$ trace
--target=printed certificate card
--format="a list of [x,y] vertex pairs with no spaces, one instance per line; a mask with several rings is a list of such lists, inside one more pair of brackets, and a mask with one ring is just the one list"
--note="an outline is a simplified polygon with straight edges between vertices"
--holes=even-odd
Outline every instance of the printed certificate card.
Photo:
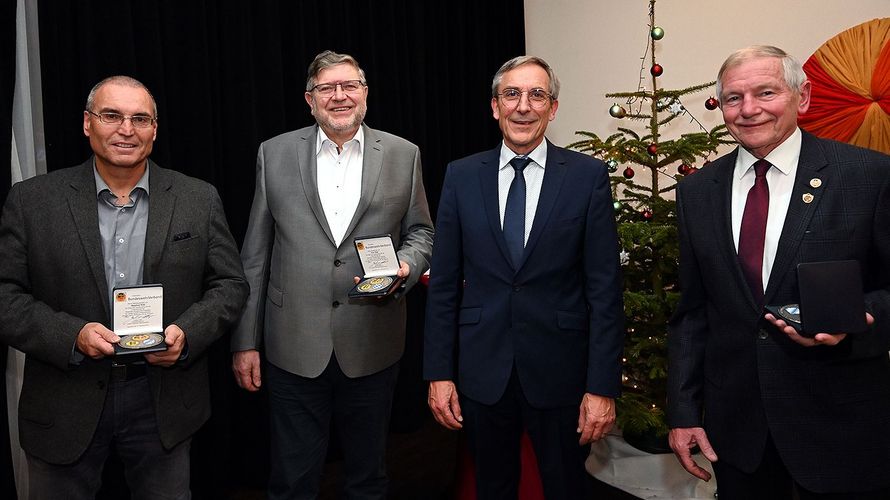
[[115,288],[113,292],[113,317],[112,330],[120,337],[120,341],[115,346],[115,354],[119,356],[133,354],[141,354],[167,350],[163,333],[163,286],[159,284],[152,284],[139,286]]
[[390,234],[361,237],[354,239],[354,244],[365,276],[348,293],[349,298],[374,297],[385,296],[395,290],[403,280],[397,276],[400,266],[391,236]]

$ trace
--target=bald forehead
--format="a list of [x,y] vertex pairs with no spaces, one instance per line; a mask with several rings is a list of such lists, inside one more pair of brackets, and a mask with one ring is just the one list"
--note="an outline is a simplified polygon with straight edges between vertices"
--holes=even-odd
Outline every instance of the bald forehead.
[[111,81],[100,86],[95,93],[94,104],[96,111],[114,111],[129,114],[137,113],[155,115],[155,103],[152,97],[144,87],[120,82]]

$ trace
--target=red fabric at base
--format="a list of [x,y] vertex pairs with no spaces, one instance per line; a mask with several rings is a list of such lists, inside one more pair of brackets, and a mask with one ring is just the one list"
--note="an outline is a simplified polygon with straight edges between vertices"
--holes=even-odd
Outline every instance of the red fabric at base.
[[[544,500],[544,495],[535,454],[529,436],[524,432],[521,441],[521,474],[519,488],[519,500]],[[470,453],[464,435],[460,440],[455,493],[455,500],[476,500],[474,469],[473,459]]]

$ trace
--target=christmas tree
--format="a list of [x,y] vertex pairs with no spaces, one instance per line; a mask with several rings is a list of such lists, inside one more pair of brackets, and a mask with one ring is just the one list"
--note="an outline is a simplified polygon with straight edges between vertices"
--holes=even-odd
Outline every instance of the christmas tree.
[[[603,159],[609,167],[616,213],[624,278],[624,302],[626,321],[626,334],[623,370],[624,393],[617,401],[617,420],[626,436],[647,434],[664,435],[668,430],[664,418],[667,360],[667,323],[679,298],[678,281],[679,244],[676,223],[675,203],[672,192],[680,179],[697,171],[696,161],[706,164],[709,156],[717,153],[718,146],[732,143],[723,124],[708,131],[683,105],[682,98],[712,87],[715,81],[676,90],[659,89],[658,79],[665,69],[656,61],[655,44],[664,38],[666,32],[655,23],[655,0],[649,0],[649,20],[647,41],[637,91],[606,94],[607,98],[624,99],[624,104],[614,104],[609,110],[610,116],[623,121],[640,122],[645,130],[641,133],[620,125],[615,133],[602,140],[596,133],[578,131],[584,139],[567,146]],[[667,125],[683,116],[701,128],[700,132],[682,134],[674,139],[667,139],[661,134]],[[648,185],[633,181],[637,170],[647,175]],[[704,106],[710,110],[717,109],[718,101],[710,96]],[[644,86],[647,65],[651,88]]]

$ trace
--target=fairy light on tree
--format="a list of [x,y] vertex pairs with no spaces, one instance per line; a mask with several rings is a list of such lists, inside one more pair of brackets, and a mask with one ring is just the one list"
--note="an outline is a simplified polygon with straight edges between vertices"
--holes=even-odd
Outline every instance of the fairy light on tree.
[[[641,61],[639,84],[635,91],[610,93],[605,96],[616,100],[607,111],[617,120],[641,123],[644,130],[640,132],[619,124],[615,133],[602,140],[596,133],[584,131],[575,132],[584,138],[567,146],[605,160],[609,169],[620,242],[623,250],[621,256],[625,290],[626,337],[622,379],[625,390],[617,403],[619,425],[627,436],[647,434],[664,435],[668,430],[664,417],[667,359],[667,322],[679,298],[677,269],[679,254],[675,206],[672,193],[676,183],[686,175],[693,175],[721,145],[733,143],[723,124],[707,130],[682,102],[684,98],[713,87],[715,81],[675,90],[659,88],[659,77],[671,70],[656,61],[656,43],[668,36],[666,31],[655,23],[655,0],[649,0],[649,17],[646,48]],[[679,117],[686,118],[701,130],[671,139],[663,137],[662,130]],[[712,96],[701,104],[707,110],[715,109],[716,100]],[[637,170],[644,174],[635,180]]]

